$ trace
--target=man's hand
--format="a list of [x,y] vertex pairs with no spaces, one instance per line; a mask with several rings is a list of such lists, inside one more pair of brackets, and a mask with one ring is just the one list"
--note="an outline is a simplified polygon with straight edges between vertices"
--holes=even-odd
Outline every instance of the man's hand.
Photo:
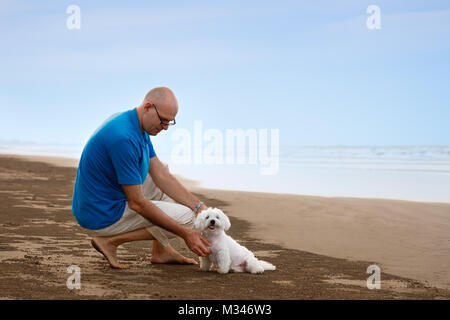
[[183,238],[186,244],[189,248],[189,249],[195,253],[199,256],[203,257],[208,255],[211,253],[209,249],[205,247],[207,246],[211,246],[211,243],[207,240],[199,233],[196,231],[190,229],[186,229],[186,232],[184,237]]
[[206,205],[202,204],[197,211],[197,215],[198,214],[202,211],[208,209],[208,207]]

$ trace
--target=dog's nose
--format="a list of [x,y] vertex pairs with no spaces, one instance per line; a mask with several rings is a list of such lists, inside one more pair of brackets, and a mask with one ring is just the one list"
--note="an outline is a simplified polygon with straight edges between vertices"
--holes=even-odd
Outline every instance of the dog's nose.
[[215,225],[215,220],[211,220],[210,223],[211,225]]

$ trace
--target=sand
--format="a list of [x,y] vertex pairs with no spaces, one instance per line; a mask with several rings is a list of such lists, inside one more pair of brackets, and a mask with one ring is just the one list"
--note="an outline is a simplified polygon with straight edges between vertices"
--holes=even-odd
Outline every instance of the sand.
[[[71,197],[77,162],[73,160],[33,156],[25,161],[23,156],[0,156],[0,299],[85,299],[339,299],[450,299],[449,253],[450,235],[450,204],[427,203],[374,199],[334,198],[202,189],[193,181],[183,181],[185,185],[208,205],[220,207],[230,216],[232,224],[229,234],[253,251],[256,255],[277,265],[278,270],[258,276],[243,274],[219,275],[215,273],[202,273],[196,266],[152,265],[149,260],[152,245],[145,241],[123,245],[118,252],[120,260],[132,266],[127,270],[113,270],[89,244],[89,238],[77,224],[71,212]],[[83,273],[81,290],[68,290],[65,284],[68,276],[67,267],[73,264],[79,265]],[[367,267],[372,264],[380,266],[382,274],[382,290],[369,290],[366,285]],[[180,240],[172,244],[184,254],[194,257]]]
[[5,156],[16,159],[22,159],[30,161],[41,162],[50,164],[54,166],[62,167],[66,167],[77,168],[79,161],[78,159],[63,157],[52,156],[30,155],[15,155],[10,154],[6,155],[3,156]]
[[226,213],[251,223],[250,233],[253,237],[288,248],[312,252],[329,256],[354,260],[374,261],[385,272],[419,280],[437,287],[450,289],[450,204],[442,203],[426,203],[378,199],[344,198],[334,198],[280,194],[260,193],[196,189],[209,197],[221,199],[231,204]]

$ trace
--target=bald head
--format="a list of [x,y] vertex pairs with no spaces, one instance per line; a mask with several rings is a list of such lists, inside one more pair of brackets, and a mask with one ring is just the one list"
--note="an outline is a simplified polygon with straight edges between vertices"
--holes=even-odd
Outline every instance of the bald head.
[[173,92],[168,87],[156,87],[149,91],[141,104],[137,109],[141,130],[146,132],[151,135],[157,135],[162,129],[167,130],[169,125],[161,125],[161,123],[170,121],[175,119],[175,117],[178,111],[178,102]]
[[168,112],[172,114],[176,115],[178,108],[178,103],[173,91],[166,87],[157,87],[150,90],[146,95],[141,105],[154,104],[160,109]]

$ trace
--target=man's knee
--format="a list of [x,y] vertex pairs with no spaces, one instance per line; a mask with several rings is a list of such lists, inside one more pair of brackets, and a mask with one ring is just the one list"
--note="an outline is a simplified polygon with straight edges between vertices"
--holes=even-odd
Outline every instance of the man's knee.
[[152,201],[153,203],[169,216],[173,219],[180,224],[185,226],[191,228],[193,227],[196,216],[193,210],[186,206],[181,204],[177,203],[162,201]]

